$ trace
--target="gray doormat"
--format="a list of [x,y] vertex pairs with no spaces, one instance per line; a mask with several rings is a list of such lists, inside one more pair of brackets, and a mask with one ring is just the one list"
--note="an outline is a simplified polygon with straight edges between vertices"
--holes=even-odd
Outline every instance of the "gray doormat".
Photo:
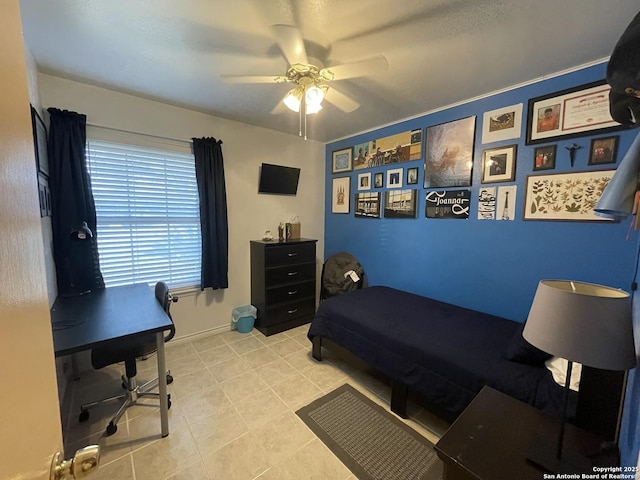
[[361,480],[441,480],[443,467],[434,450],[433,444],[394,416],[346,383],[337,389],[295,412],[326,446]]

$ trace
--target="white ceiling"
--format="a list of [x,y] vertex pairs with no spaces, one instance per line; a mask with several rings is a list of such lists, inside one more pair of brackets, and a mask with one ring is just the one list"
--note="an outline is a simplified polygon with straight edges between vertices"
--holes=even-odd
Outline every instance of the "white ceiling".
[[270,32],[270,24],[296,25],[317,56],[329,66],[385,55],[389,70],[372,72],[369,76],[332,83],[362,105],[352,113],[345,113],[325,101],[322,112],[309,117],[308,137],[324,143],[498,90],[608,57],[621,34],[640,8],[639,0],[20,0],[25,40],[41,71],[234,120],[297,135],[299,115],[286,110],[279,114],[270,113],[291,87],[287,84],[228,84],[220,80],[221,74],[284,75],[288,66]]

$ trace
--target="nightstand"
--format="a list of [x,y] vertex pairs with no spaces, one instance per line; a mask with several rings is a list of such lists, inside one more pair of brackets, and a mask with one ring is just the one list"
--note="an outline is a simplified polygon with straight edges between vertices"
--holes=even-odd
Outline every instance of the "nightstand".
[[[559,427],[559,420],[507,395],[485,386],[445,433],[435,446],[436,452],[444,464],[444,480],[540,480],[544,478],[544,470],[527,460],[527,452],[533,440],[541,437],[552,446],[557,442]],[[576,449],[583,452],[597,452],[601,443],[599,438],[588,432],[569,424],[565,431],[565,449]],[[594,466],[617,466],[619,461],[617,449],[591,458]]]

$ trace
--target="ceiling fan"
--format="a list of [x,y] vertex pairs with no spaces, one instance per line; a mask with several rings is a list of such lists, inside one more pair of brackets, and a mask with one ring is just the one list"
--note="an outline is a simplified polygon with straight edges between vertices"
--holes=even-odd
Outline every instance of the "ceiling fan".
[[[377,56],[356,62],[326,67],[320,59],[308,56],[304,40],[297,27],[289,25],[278,24],[270,26],[270,30],[289,66],[285,75],[222,75],[221,78],[228,83],[240,83],[244,84],[259,83],[289,83],[294,84],[294,88],[288,92],[281,102],[291,110],[300,114],[300,128],[299,135],[306,137],[306,115],[316,113],[322,109],[322,101],[325,99],[339,109],[348,113],[357,109],[360,105],[356,100],[330,86],[331,82],[360,77],[387,70],[388,62],[384,56]],[[280,113],[279,105],[270,113]]]

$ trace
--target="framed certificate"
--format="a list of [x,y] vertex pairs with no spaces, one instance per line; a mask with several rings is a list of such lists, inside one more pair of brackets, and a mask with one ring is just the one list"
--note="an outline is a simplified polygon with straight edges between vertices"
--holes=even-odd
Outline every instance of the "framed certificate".
[[569,138],[607,132],[627,128],[614,120],[611,116],[609,110],[609,96],[610,86],[602,80],[596,82],[530,99],[528,104],[526,144],[533,144],[547,142],[561,138]]

